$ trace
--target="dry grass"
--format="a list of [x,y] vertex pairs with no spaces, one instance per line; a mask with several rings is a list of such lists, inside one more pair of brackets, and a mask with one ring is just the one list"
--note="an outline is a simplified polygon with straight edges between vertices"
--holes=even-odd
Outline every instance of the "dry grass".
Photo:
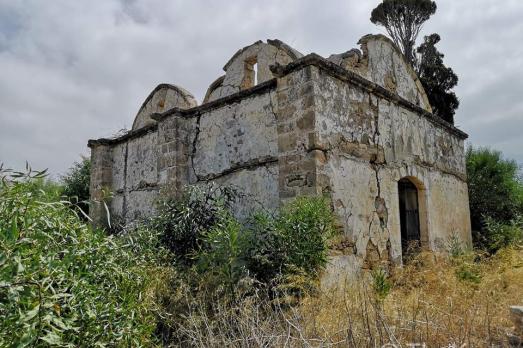
[[[404,268],[399,270],[390,278],[393,290],[380,300],[373,289],[371,277],[340,288],[317,294],[303,299],[300,306],[285,307],[260,295],[249,296],[233,303],[217,299],[210,310],[209,304],[192,305],[192,311],[180,318],[176,326],[177,345],[207,347],[380,347],[390,342],[399,347],[406,347],[413,343],[425,343],[427,347],[466,347],[507,346],[507,334],[511,329],[508,306],[523,303],[523,250],[507,249],[490,258],[475,263],[468,257],[451,260],[428,253],[420,255]],[[473,273],[475,277],[469,277],[467,272]]]
[[[349,287],[339,296],[335,292],[307,300],[302,306],[303,322],[309,335],[320,337],[333,345],[361,347],[366,346],[380,346],[389,342],[404,346],[410,343],[424,343],[429,347],[446,347],[451,345],[471,347],[502,346],[507,344],[506,335],[510,330],[512,324],[509,319],[509,306],[523,303],[523,250],[506,249],[502,251],[492,258],[474,264],[467,256],[454,261],[428,253],[421,254],[402,270],[398,270],[392,277],[393,288],[383,301],[377,299],[367,281],[362,281]],[[478,281],[459,280],[464,268],[480,277]]]

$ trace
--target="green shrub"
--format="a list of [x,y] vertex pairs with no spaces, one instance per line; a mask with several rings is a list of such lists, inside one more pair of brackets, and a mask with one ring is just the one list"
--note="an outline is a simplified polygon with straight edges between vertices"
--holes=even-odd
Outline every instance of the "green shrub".
[[45,193],[41,197],[49,201],[57,201],[63,199],[63,189],[64,189],[62,185],[46,178],[34,178],[29,185],[33,187],[31,189],[33,192],[42,191]]
[[18,346],[80,346],[87,347],[102,346],[121,347],[154,345],[155,315],[155,304],[149,299],[146,291],[159,264],[169,255],[158,246],[158,237],[149,230],[143,229],[117,237],[113,236],[108,237],[101,231],[93,230],[80,219],[75,211],[59,201],[52,201],[44,190],[34,190],[35,181],[43,177],[42,173],[17,174],[0,169],[0,287],[0,347]]
[[513,219],[505,223],[500,222],[490,217],[485,217],[485,227],[480,237],[482,238],[480,242],[488,252],[493,253],[502,248],[519,244],[523,242],[523,217],[518,216]]
[[449,254],[450,260],[452,265],[454,269],[455,276],[461,281],[477,284],[481,281],[482,278],[480,266],[480,262],[485,254],[476,250],[468,249],[464,249],[461,245],[453,250],[457,251]]
[[274,281],[284,270],[287,260],[287,251],[285,248],[285,242],[284,237],[280,230],[276,228],[276,218],[265,213],[256,213],[251,217],[247,228],[245,232],[245,249],[242,254],[246,267],[250,274],[262,283],[268,284]]
[[307,197],[299,198],[284,207],[278,216],[274,217],[263,213],[254,213],[245,225],[234,219],[231,210],[232,205],[238,193],[230,188],[210,185],[188,188],[181,197],[162,201],[156,215],[152,220],[152,225],[162,236],[163,243],[177,255],[181,265],[190,266],[196,263],[198,273],[210,276],[218,274],[225,283],[234,283],[244,276],[254,277],[259,282],[269,284],[284,273],[299,269],[314,277],[327,261],[327,241],[335,231],[333,214],[327,200],[322,197]]
[[373,288],[375,292],[379,299],[383,300],[389,294],[392,287],[392,284],[388,278],[387,273],[382,268],[378,268],[371,272]]
[[232,288],[246,275],[246,269],[242,257],[242,253],[245,248],[245,236],[242,232],[242,227],[238,221],[231,217],[227,217],[222,225],[213,227],[210,231],[204,233],[202,240],[203,249],[201,248],[197,255],[197,268],[200,273],[205,273],[206,276],[212,276],[212,278],[225,285]]
[[465,281],[477,284],[480,283],[481,279],[481,275],[478,273],[476,269],[469,264],[464,264],[459,266],[456,270],[456,275],[459,280],[464,281]]
[[214,228],[224,227],[229,215],[229,209],[235,198],[235,191],[229,188],[208,185],[200,187],[189,186],[179,198],[170,198],[160,201],[156,214],[151,220],[151,226],[162,234],[162,241],[176,256],[181,264],[192,265],[194,256],[201,248],[204,233]]
[[323,268],[327,262],[328,240],[335,231],[333,214],[326,199],[322,197],[302,197],[286,205],[281,211],[279,216],[274,217],[259,213],[254,215],[249,224],[243,226],[229,215],[225,224],[215,227],[207,233],[197,257],[200,263],[204,262],[208,269],[222,270],[222,279],[238,281],[242,276],[248,275],[254,277],[257,281],[267,285],[273,284],[286,275],[303,272],[312,278],[316,277],[319,270]]
[[449,237],[446,244],[446,249],[449,254],[450,258],[457,258],[465,254],[466,250],[467,249],[459,235],[457,233],[453,232]]
[[61,177],[61,181],[63,186],[63,190],[62,194],[68,198],[78,209],[87,214],[88,212],[88,202],[90,198],[90,174],[91,166],[90,159],[83,156],[81,162],[74,162],[73,165],[66,174]]
[[281,214],[277,219],[275,225],[281,236],[281,240],[283,244],[279,249],[285,251],[285,267],[294,267],[305,270],[309,274],[314,275],[327,264],[328,249],[327,242],[335,233],[335,219],[327,199],[323,197],[300,197],[295,200],[283,208]]
[[493,150],[486,148],[475,148],[469,147],[467,151],[466,158],[472,229],[481,233],[474,236],[475,245],[480,248],[485,248],[485,243],[491,243],[481,235],[484,231],[485,225],[485,219],[489,217],[499,222],[508,221],[523,213],[523,185],[518,174],[519,167],[515,161],[503,159],[502,154],[498,151]]

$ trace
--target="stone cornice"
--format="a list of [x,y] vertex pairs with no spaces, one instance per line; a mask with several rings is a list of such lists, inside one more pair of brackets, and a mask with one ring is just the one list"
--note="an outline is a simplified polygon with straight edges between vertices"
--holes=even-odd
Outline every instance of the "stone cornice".
[[437,126],[442,128],[454,135],[463,140],[468,138],[467,134],[441,118],[408,101],[397,94],[392,92],[377,84],[368,80],[354,72],[348,70],[314,53],[312,53],[288,64],[284,66],[278,64],[271,66],[271,70],[276,77],[281,77],[310,65],[316,66],[330,75],[336,78],[351,84],[362,88],[370,92],[395,103],[424,117]]
[[[239,102],[247,98],[266,93],[268,91],[276,88],[277,80],[275,78],[259,84],[253,87],[207,103],[188,109],[173,108],[161,113],[155,113],[150,116],[154,121],[159,121],[173,115],[189,118],[192,117],[196,117],[202,113],[227,105]],[[143,135],[157,130],[158,124],[156,123],[134,130],[132,130],[122,136],[115,138],[108,138],[92,139],[88,141],[88,147],[92,147],[98,145],[114,145]]]
[[175,115],[185,117],[194,117],[217,108],[230,104],[236,103],[259,94],[264,94],[269,90],[276,89],[277,79],[273,78],[273,79],[266,81],[255,86],[210,102],[203,104],[199,106],[187,109],[173,108],[161,113],[156,113],[151,115],[152,119],[159,121],[171,115]]
[[113,145],[135,138],[140,137],[148,133],[155,132],[159,126],[155,123],[138,129],[136,130],[132,130],[121,136],[116,138],[108,138],[92,139],[88,140],[88,147],[92,148],[93,147],[99,145]]

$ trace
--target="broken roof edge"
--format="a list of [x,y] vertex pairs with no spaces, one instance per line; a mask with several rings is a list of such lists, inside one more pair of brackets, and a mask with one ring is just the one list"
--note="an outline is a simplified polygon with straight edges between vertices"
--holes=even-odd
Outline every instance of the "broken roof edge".
[[252,87],[232,94],[192,108],[186,109],[174,108],[164,111],[166,112],[152,114],[151,117],[154,120],[159,121],[171,115],[176,115],[184,117],[192,117],[197,115],[220,107],[226,105],[238,102],[246,98],[265,93],[268,90],[276,89],[277,79],[274,78]]
[[208,100],[213,92],[222,85],[226,75],[224,74],[219,77],[214,81],[211,84],[208,88],[204,97],[202,101],[202,105],[208,102]]
[[192,94],[184,88],[177,85],[165,83],[161,83],[154,88],[149,94],[144,101],[133,119],[132,130],[137,130],[136,125],[138,121],[139,116],[146,107],[147,105],[157,93],[163,89],[171,90],[175,92],[182,97],[184,102],[189,105],[193,105],[197,106],[198,102]]
[[[162,113],[155,113],[151,114],[151,118],[156,121],[159,121],[173,115],[184,117],[192,117],[207,111],[229,104],[238,102],[245,98],[260,94],[277,87],[277,79],[308,66],[313,65],[328,73],[332,76],[341,80],[361,87],[370,92],[373,92],[388,100],[392,101],[424,117],[437,126],[441,127],[463,140],[468,139],[468,134],[464,132],[448,122],[437,116],[414,104],[400,96],[373,82],[368,80],[356,73],[346,69],[338,65],[315,53],[311,53],[285,65],[275,64],[270,67],[271,71],[277,77],[250,88],[188,109],[172,108]],[[98,144],[107,145],[116,144],[121,142],[147,133],[156,129],[158,124],[155,124],[129,131],[129,132],[117,138],[108,138],[92,139],[88,141],[88,146],[91,147]]]
[[417,105],[416,105],[402,97],[398,94],[390,91],[374,82],[370,81],[358,74],[340,66],[315,53],[311,53],[284,66],[277,64],[271,66],[271,70],[276,77],[282,77],[302,68],[306,66],[313,65],[325,71],[334,77],[349,83],[357,85],[365,89],[370,92],[373,92],[410,110],[426,118],[432,123],[441,127],[463,140],[468,138],[468,134],[462,131],[453,125],[439,117]]
[[294,60],[298,59],[304,56],[302,53],[290,46],[284,42],[278,39],[267,39],[267,44],[271,45],[275,47],[284,51],[288,56]]
[[179,93],[183,97],[186,102],[190,103],[192,98],[192,100],[196,101],[196,100],[192,94],[188,91],[182,87],[172,84],[166,83],[162,83],[158,85],[151,91],[142,104],[137,113],[137,115],[143,110],[147,103],[151,100],[155,93],[164,88],[174,90]]
[[388,37],[382,34],[368,34],[361,37],[357,43],[361,48],[365,45],[371,40],[380,40],[385,42],[389,44],[396,52],[405,65],[409,74],[414,81],[423,99],[423,102],[430,108],[430,112],[432,112],[432,108],[425,90],[420,80],[418,75],[415,71],[413,66],[407,62],[404,55],[394,41]]
[[[295,60],[303,57],[303,54],[282,41],[278,39],[267,39],[266,44],[268,44],[284,51],[290,57]],[[238,50],[226,63],[223,68],[224,71],[228,71],[227,70],[234,60],[250,47],[263,43],[264,43],[261,39],[251,44],[246,46]]]
[[154,123],[135,130],[131,130],[121,136],[113,138],[109,138],[89,139],[87,145],[90,149],[91,148],[98,145],[114,145],[122,142],[128,140],[144,135],[148,133],[156,131],[158,127],[157,123]]

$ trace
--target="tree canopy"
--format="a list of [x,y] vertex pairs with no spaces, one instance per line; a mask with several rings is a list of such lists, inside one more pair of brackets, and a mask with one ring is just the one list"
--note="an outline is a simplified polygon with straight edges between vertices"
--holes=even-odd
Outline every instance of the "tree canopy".
[[421,82],[426,92],[434,114],[453,124],[455,111],[459,105],[459,101],[455,93],[450,90],[458,84],[458,78],[451,68],[444,65],[443,60],[444,55],[438,51],[435,46],[440,40],[439,34],[432,34],[424,37],[424,41],[417,49],[418,56],[416,69]]
[[407,61],[414,66],[415,60],[415,54],[414,49],[415,43],[423,24],[427,20],[436,12],[437,7],[435,1],[425,0],[384,0],[377,7],[373,9],[370,19],[372,23],[383,26],[387,31],[389,35],[395,43],[403,52]]
[[499,151],[491,150],[487,148],[474,148],[470,147],[467,151],[466,161],[467,169],[472,228],[475,230],[482,230],[484,226],[485,218],[489,217],[499,221],[508,221],[523,213],[523,183],[518,173],[519,169],[518,165],[515,161],[504,159]]

